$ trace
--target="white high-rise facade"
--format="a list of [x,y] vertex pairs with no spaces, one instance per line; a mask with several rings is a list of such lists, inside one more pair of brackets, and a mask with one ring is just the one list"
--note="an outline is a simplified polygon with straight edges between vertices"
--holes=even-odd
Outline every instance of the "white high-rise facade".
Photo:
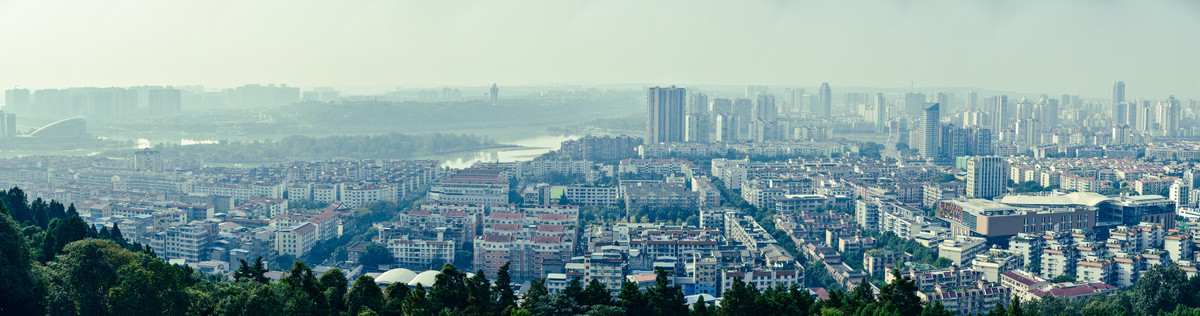
[[819,89],[819,104],[814,105],[815,110],[814,111],[818,116],[825,117],[831,116],[832,95],[830,87],[827,82],[823,82]]
[[968,197],[973,198],[990,199],[1003,194],[1006,187],[1006,179],[1005,164],[1004,160],[999,157],[989,156],[978,156],[970,158],[967,163],[967,175],[966,180],[967,191],[966,193]]
[[755,120],[768,121],[775,121],[778,116],[778,111],[774,95],[766,93],[761,93],[756,96],[756,100],[752,115]]
[[1181,112],[1181,103],[1172,95],[1165,101],[1161,103],[1160,102],[1158,119],[1160,127],[1162,130],[1162,136],[1171,137],[1178,137],[1180,128],[1179,123]]
[[1125,83],[1122,81],[1116,81],[1113,86],[1112,101],[1113,104],[1121,103],[1125,102]]
[[925,109],[924,114],[923,123],[921,127],[921,136],[920,146],[918,147],[920,155],[924,158],[928,160],[936,159],[939,155],[940,135],[940,115],[939,104],[935,104]]
[[647,141],[652,144],[678,142],[685,141],[685,99],[686,93],[684,88],[670,87],[655,87],[649,88],[648,97],[648,134]]

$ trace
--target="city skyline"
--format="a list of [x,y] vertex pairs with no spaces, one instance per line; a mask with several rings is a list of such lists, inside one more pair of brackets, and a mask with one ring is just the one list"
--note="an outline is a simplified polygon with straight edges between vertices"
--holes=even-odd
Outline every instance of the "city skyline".
[[[1200,69],[1200,44],[1185,39],[1200,37],[1200,13],[1195,2],[1075,1],[1048,3],[1025,1],[996,4],[870,1],[863,3],[783,2],[718,3],[668,2],[635,5],[631,2],[542,2],[382,3],[363,5],[320,3],[301,6],[280,2],[187,4],[114,2],[74,5],[57,2],[3,1],[0,6],[0,43],[19,48],[0,51],[1,87],[129,86],[147,84],[234,86],[246,83],[288,82],[296,86],[383,87],[414,85],[528,85],[562,83],[663,85],[672,83],[813,85],[903,87],[908,85],[987,88],[1011,91],[1075,93],[1091,96],[1106,96],[1113,81],[1130,82],[1129,96],[1194,96],[1199,82],[1191,70]],[[680,8],[685,14],[656,17],[651,12]],[[38,19],[51,15],[70,22],[47,25]],[[665,32],[678,34],[670,39],[653,35]],[[1148,49],[1111,49],[1114,43],[1124,47]],[[877,47],[887,47],[887,54],[879,54]]]
[[0,315],[666,315],[862,315],[983,316],[1200,315],[1200,75],[1200,0],[1075,0],[1043,1],[858,0],[646,1],[618,0],[307,1],[89,2],[0,0],[0,276]]

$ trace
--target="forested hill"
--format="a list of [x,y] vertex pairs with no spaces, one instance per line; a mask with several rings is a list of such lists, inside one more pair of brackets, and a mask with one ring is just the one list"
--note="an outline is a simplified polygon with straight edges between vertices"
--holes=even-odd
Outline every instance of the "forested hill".
[[339,158],[358,159],[408,159],[421,156],[480,149],[497,146],[492,140],[472,135],[435,133],[414,135],[394,133],[379,135],[335,136],[320,137],[298,136],[289,136],[276,141],[223,141],[215,144],[175,145],[161,145],[157,147],[163,156],[170,158],[195,158],[208,163],[271,163],[301,160],[326,160]]

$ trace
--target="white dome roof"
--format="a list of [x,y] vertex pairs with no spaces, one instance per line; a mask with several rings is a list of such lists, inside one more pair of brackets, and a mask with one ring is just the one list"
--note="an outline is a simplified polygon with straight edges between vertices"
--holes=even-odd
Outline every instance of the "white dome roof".
[[408,286],[413,287],[417,286],[419,284],[426,288],[430,288],[434,285],[436,281],[436,277],[441,274],[441,271],[429,270],[416,275],[407,283]]
[[375,278],[376,283],[383,284],[392,284],[397,283],[402,284],[406,284],[418,275],[415,271],[402,268],[395,268],[387,271]]

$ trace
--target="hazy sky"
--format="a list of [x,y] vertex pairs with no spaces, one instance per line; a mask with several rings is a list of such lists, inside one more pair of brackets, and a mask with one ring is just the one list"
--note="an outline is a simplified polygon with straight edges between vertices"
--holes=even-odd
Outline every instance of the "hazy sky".
[[912,80],[919,87],[967,86],[1003,90],[1108,96],[1113,80],[1126,80],[1130,97],[1200,97],[1200,1],[1116,1],[1094,0],[1064,1],[645,1],[140,1],[126,0],[82,1],[0,0],[0,87],[123,86],[141,84],[201,84],[216,88],[251,83],[285,82],[297,86],[403,86],[574,83],[721,84],[792,84],[812,87],[826,80],[833,86],[907,87]]

